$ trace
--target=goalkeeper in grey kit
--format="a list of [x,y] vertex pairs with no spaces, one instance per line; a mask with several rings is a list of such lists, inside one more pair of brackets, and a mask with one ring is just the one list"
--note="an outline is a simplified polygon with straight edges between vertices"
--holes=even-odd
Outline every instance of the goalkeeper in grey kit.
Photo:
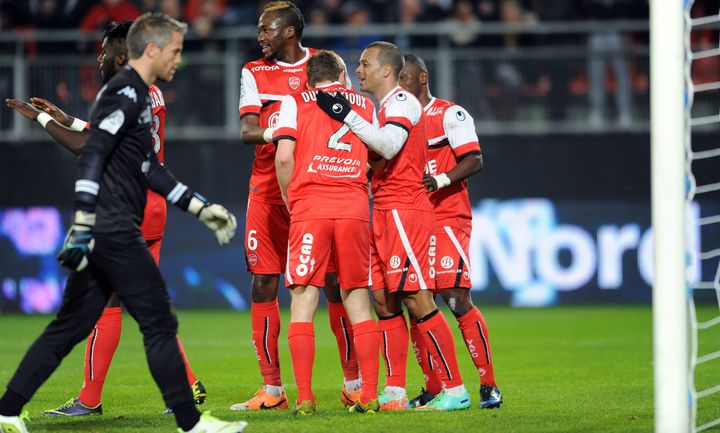
[[19,433],[28,432],[19,412],[76,344],[85,339],[102,312],[111,293],[115,292],[130,314],[139,324],[151,373],[161,392],[167,408],[171,408],[181,431],[236,433],[245,429],[246,422],[225,422],[197,411],[176,339],[178,323],[172,309],[166,285],[141,235],[140,230],[148,187],[180,208],[193,214],[214,232],[220,244],[227,244],[235,234],[237,220],[223,206],[211,203],[174,178],[171,172],[160,164],[152,148],[150,130],[151,112],[148,88],[157,79],[171,80],[180,61],[185,25],[162,14],[145,14],[132,25],[127,36],[129,63],[101,89],[92,112],[90,135],[80,160],[80,174],[75,186],[75,208],[74,219],[58,257],[59,262],[71,269],[59,313],[26,353],[0,401],[0,427],[15,427]]

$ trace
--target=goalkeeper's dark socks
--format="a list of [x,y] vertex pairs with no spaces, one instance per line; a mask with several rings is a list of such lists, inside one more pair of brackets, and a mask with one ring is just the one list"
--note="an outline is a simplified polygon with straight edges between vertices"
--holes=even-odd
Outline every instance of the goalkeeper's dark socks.
[[21,395],[11,390],[7,389],[4,395],[0,399],[0,415],[9,417],[14,416],[19,416],[21,412],[23,407],[27,402],[28,400]]
[[462,385],[463,383],[458,364],[455,350],[454,339],[448,323],[443,314],[436,310],[418,321],[418,327],[424,339],[425,344],[430,354],[438,364],[440,377],[443,383],[446,388],[451,388]]
[[270,302],[260,303],[253,302],[251,308],[253,344],[257,351],[258,359],[260,370],[264,380],[264,384],[279,386],[282,384],[280,372],[280,367],[278,353],[278,340],[280,329],[280,313],[277,299]]
[[312,371],[315,353],[315,345],[314,326],[312,322],[290,322],[288,329],[288,341],[296,384],[298,388],[298,402],[307,401],[315,401],[311,386],[312,382]]
[[367,320],[353,325],[354,333],[355,345],[362,375],[362,388],[360,399],[361,403],[366,403],[371,400],[379,398],[377,391],[379,368],[379,361],[378,356],[380,345],[380,337],[377,323],[373,320]]
[[200,421],[200,413],[196,408],[193,400],[189,401],[191,402],[184,403],[178,406],[172,407],[173,413],[176,419],[176,422],[179,428],[186,432],[190,431]]
[[381,341],[381,354],[386,366],[386,387],[393,387],[406,388],[406,376],[407,358],[409,335],[405,319],[402,312],[389,318],[380,317],[378,323]]
[[477,307],[474,307],[462,316],[458,318],[458,323],[468,350],[475,365],[480,374],[481,384],[497,387],[493,368],[488,327],[482,314]]
[[442,384],[438,372],[439,368],[431,357],[420,331],[415,320],[410,319],[410,333],[416,359],[423,372],[425,379],[425,388],[430,394],[437,395],[442,391]]
[[102,400],[102,392],[107,373],[120,340],[122,324],[122,307],[107,307],[103,311],[86,343],[84,373],[84,383],[78,397],[83,405],[93,408],[98,406]]
[[330,325],[337,341],[343,375],[345,381],[350,381],[359,379],[358,362],[353,344],[353,327],[351,324],[342,302],[336,303],[328,301],[328,309]]
[[197,380],[197,379],[192,370],[188,359],[184,350],[184,348],[180,340],[179,335],[177,338],[178,347],[184,363],[187,377],[188,377],[188,383],[192,386]]

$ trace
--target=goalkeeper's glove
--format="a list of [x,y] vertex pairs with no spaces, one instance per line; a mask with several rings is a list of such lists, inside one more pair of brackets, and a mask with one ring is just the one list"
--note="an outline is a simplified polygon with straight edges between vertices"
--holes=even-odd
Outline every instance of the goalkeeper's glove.
[[196,215],[199,220],[215,233],[218,242],[222,245],[229,243],[234,236],[236,231],[237,225],[235,216],[222,206],[218,204],[212,204],[199,194],[195,193],[191,198],[187,210],[192,214]]
[[79,210],[75,212],[73,223],[68,231],[61,250],[57,256],[58,261],[64,266],[75,271],[81,271],[87,267],[88,263],[88,257],[94,246],[95,241],[92,232],[96,218],[94,213]]
[[427,192],[432,192],[445,187],[451,184],[451,180],[449,178],[446,173],[442,173],[434,176],[427,175],[429,174],[424,174],[422,181],[425,187]]
[[352,108],[348,100],[339,92],[337,92],[333,95],[322,91],[318,91],[317,96],[317,104],[324,112],[337,121],[343,122],[348,115],[352,112]]

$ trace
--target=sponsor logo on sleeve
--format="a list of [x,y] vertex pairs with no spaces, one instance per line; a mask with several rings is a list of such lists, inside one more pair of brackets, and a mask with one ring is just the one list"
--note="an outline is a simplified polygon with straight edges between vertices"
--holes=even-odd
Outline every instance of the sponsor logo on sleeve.
[[134,102],[137,102],[137,95],[136,91],[132,86],[128,85],[123,88],[116,93],[119,95],[124,95],[130,99]]
[[98,128],[103,130],[113,135],[115,135],[122,126],[124,124],[125,116],[122,110],[118,109],[113,112],[102,120],[98,126]]

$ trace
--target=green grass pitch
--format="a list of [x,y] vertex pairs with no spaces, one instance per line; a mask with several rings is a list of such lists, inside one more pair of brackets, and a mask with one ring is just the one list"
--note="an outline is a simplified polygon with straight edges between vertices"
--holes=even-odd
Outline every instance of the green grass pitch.
[[[209,399],[201,408],[223,418],[248,420],[248,433],[305,432],[411,433],[430,432],[652,432],[653,412],[651,311],[649,306],[597,307],[566,307],[547,309],[516,309],[489,306],[484,312],[490,328],[496,375],[506,402],[500,410],[478,410],[478,376],[460,339],[455,320],[445,311],[455,333],[461,370],[473,398],[473,409],[452,413],[383,413],[372,415],[347,414],[340,402],[341,373],[336,344],[328,326],[326,312],[321,310],[315,320],[317,347],[314,375],[314,389],[319,400],[318,413],[313,417],[294,417],[287,411],[241,413],[229,411],[229,406],[248,397],[258,388],[260,377],[250,339],[250,314],[227,311],[179,311],[181,337],[196,374],[208,387]],[[98,417],[56,419],[42,416],[40,411],[56,406],[77,394],[82,382],[82,344],[77,347],[26,407],[30,412],[31,420],[28,426],[31,433],[53,432],[96,433],[133,432],[175,432],[174,417],[160,415],[164,408],[160,395],[149,374],[137,325],[125,314],[122,339],[107,379],[103,399],[105,415]],[[28,346],[50,320],[47,316],[4,315],[0,320],[0,387],[5,385]],[[291,400],[296,397],[286,337],[288,315],[286,310],[282,315],[285,325],[281,336],[281,362],[286,389]],[[720,383],[720,369],[716,365],[697,370],[696,379],[700,389]],[[720,417],[720,400],[711,397],[699,405],[698,423]],[[408,367],[408,389],[412,397],[422,384],[422,375],[412,357]],[[701,354],[720,347],[720,333],[701,337]],[[700,310],[698,315],[711,314],[712,307]]]

